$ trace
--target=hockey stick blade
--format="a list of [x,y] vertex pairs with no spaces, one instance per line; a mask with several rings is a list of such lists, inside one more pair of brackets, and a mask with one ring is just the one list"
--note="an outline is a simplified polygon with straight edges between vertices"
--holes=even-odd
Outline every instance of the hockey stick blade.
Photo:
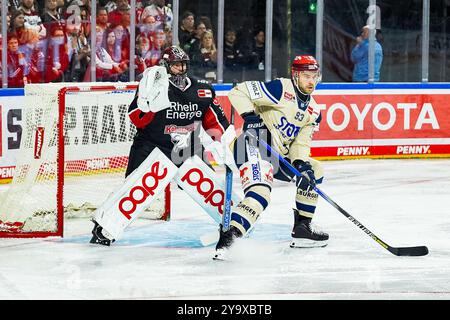
[[388,246],[390,247],[386,248],[392,253],[397,256],[424,256],[428,254],[428,248],[425,246],[407,247],[403,247],[397,248]]

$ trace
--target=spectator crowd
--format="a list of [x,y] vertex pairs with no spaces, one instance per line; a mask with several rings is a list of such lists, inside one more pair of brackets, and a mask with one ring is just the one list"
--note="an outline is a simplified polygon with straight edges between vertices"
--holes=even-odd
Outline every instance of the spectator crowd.
[[[95,33],[96,35],[95,48],[91,48],[91,0],[9,0],[7,18],[7,37],[1,37],[1,41],[7,40],[7,65],[8,87],[22,87],[27,83],[68,82],[94,81],[91,77],[91,50],[95,52],[95,81],[130,81],[130,43],[133,39],[135,45],[134,61],[135,73],[135,80],[139,80],[144,70],[148,67],[158,64],[162,51],[173,43],[172,33],[173,13],[165,0],[136,0],[135,40],[130,37],[131,16],[129,0],[97,0]],[[178,34],[179,45],[184,49],[191,59],[190,72],[199,77],[216,81],[217,51],[213,25],[207,16],[196,17],[193,12],[182,13]],[[260,71],[264,69],[264,31],[256,28],[252,39],[248,39],[238,31],[231,29],[225,29],[224,54],[224,72],[233,78],[244,69]]]

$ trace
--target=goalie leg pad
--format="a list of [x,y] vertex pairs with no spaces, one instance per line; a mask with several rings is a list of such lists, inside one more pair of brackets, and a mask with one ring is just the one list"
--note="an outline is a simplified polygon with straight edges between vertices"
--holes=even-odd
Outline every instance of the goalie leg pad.
[[[222,217],[224,205],[225,193],[225,182],[218,178],[216,172],[212,169],[196,155],[186,160],[179,169],[175,179],[178,185],[213,218],[213,220],[219,225],[222,221]],[[242,198],[234,192],[232,194],[232,205],[240,202]]]
[[147,208],[150,204],[160,193],[164,192],[165,188],[171,181],[177,172],[178,168],[156,147],[140,166],[131,173],[125,180],[122,186],[111,195],[96,211],[94,215],[94,221],[110,234],[112,239],[117,240],[122,234],[124,230],[130,223],[136,219],[143,210]]

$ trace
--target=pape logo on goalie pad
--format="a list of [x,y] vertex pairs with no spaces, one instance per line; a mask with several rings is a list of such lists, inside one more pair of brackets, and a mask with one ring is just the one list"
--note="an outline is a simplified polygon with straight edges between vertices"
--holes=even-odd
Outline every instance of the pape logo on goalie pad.
[[159,186],[159,181],[166,177],[168,172],[167,168],[163,168],[161,174],[158,173],[161,163],[158,161],[151,166],[150,172],[148,172],[142,177],[141,181],[141,185],[136,186],[131,189],[128,196],[121,199],[118,205],[120,211],[126,218],[130,220],[132,215],[135,211],[138,205],[142,203],[150,196],[155,196],[155,189]]
[[126,227],[139,216],[160,193],[164,191],[165,187],[172,181],[178,169],[158,148],[155,148],[141,165],[130,174],[125,180],[122,186],[107,199],[97,211],[94,218],[101,226],[117,240],[121,235]]
[[[197,156],[194,156],[186,160],[180,168],[175,178],[178,185],[211,216],[216,223],[221,223],[223,211],[225,183],[217,173],[209,167]],[[232,204],[236,205],[243,199],[233,192],[232,195]]]

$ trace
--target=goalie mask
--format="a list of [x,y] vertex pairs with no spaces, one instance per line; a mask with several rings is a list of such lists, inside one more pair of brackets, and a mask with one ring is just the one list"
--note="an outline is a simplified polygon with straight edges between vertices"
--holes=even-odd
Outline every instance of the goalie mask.
[[165,49],[160,60],[160,65],[165,67],[169,76],[171,82],[175,85],[181,89],[185,88],[187,84],[187,72],[189,65],[189,57],[180,47],[176,46],[172,46]]
[[297,89],[302,93],[306,95],[311,94],[314,90],[317,84],[321,79],[321,74],[320,69],[318,63],[314,57],[309,55],[299,55],[301,56],[296,56],[292,64],[291,69],[292,79]]

